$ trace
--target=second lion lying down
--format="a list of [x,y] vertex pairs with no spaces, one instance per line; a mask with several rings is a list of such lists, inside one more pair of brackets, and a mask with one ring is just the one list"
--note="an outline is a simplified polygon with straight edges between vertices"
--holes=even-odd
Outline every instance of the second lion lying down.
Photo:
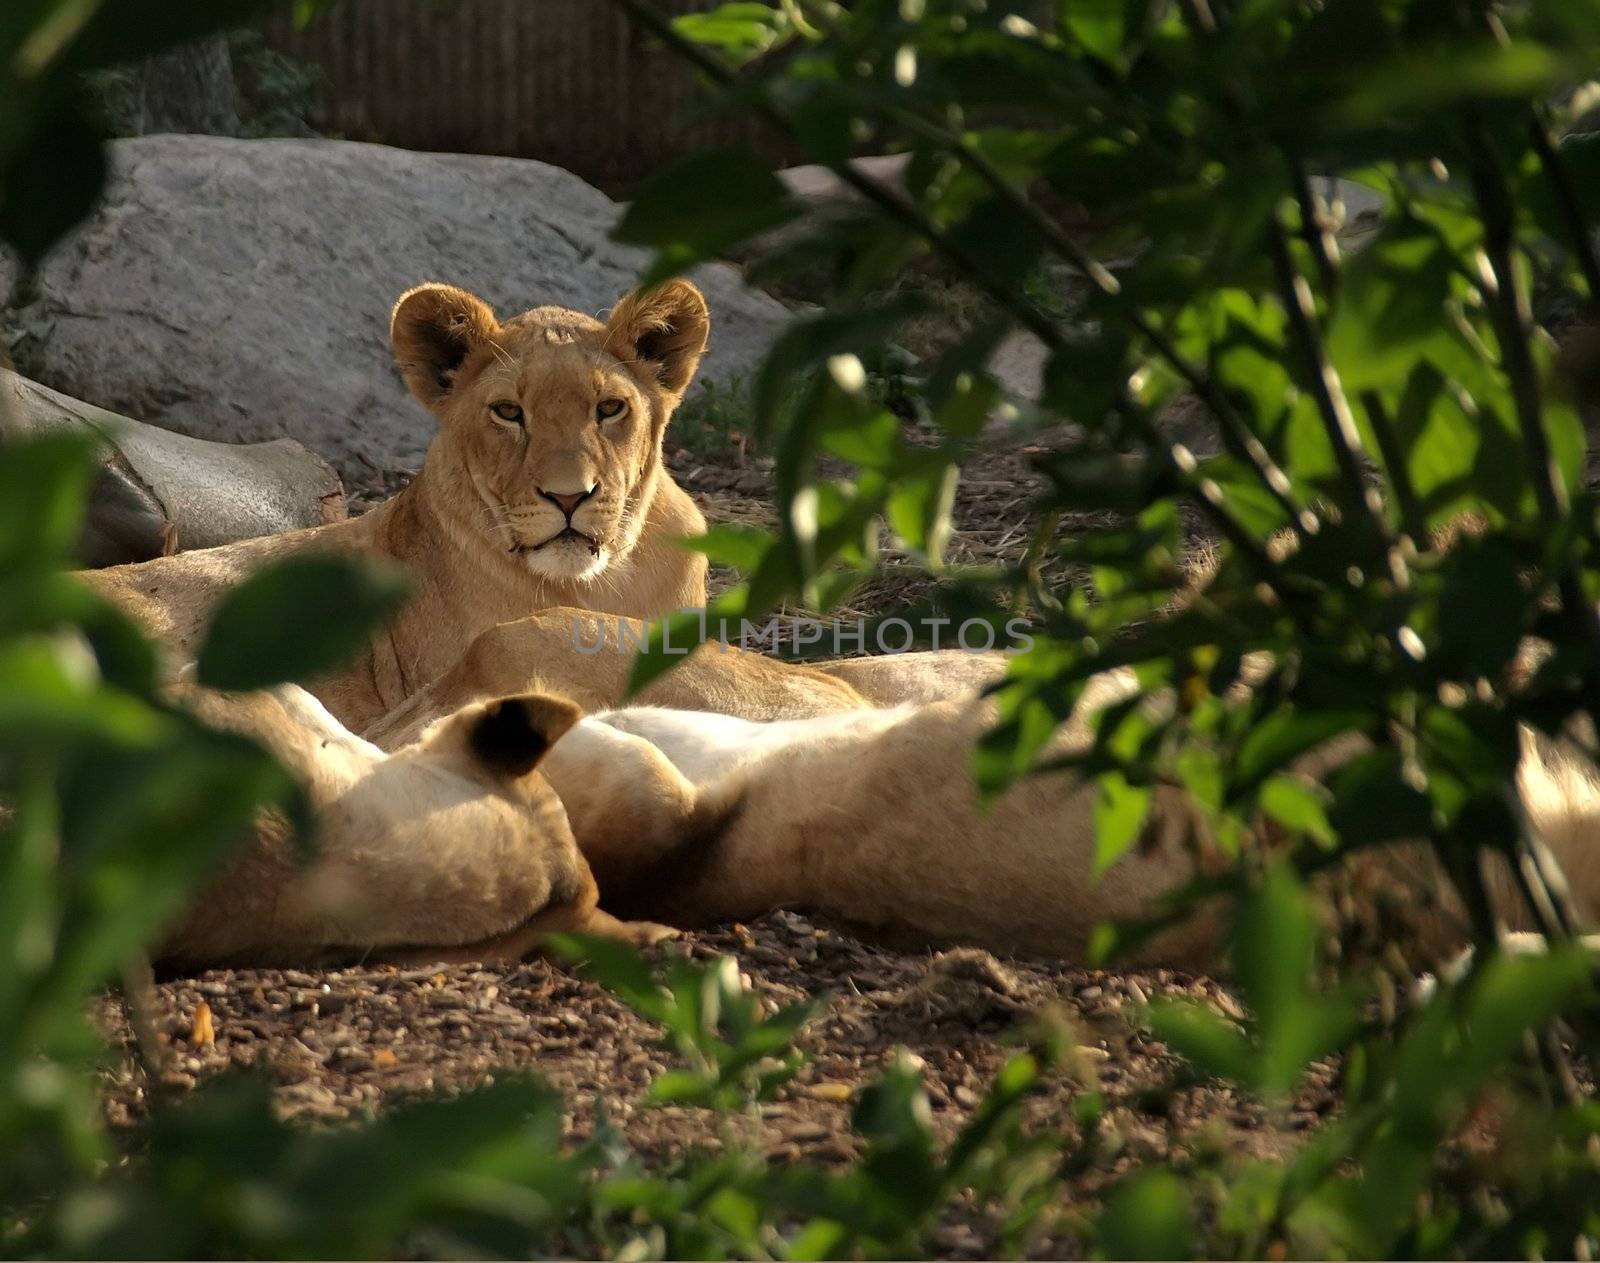
[[566,700],[522,695],[468,706],[431,726],[423,737],[388,754],[348,732],[311,693],[291,685],[242,696],[183,686],[178,699],[214,727],[247,734],[271,751],[300,785],[319,825],[314,852],[301,855],[288,820],[271,811],[258,817],[256,835],[209,885],[159,947],[157,956],[179,964],[306,963],[377,952],[390,959],[415,953],[429,961],[517,958],[533,950],[546,933],[571,930],[650,942],[669,931],[649,924],[623,925],[599,910],[595,881],[573,838],[562,804],[536,769],[553,744],[578,718],[578,709]]
[[[647,940],[663,932],[653,921],[684,928],[799,905],[898,936],[1081,960],[1096,924],[1148,915],[1161,896],[1194,875],[1193,821],[1181,791],[1158,791],[1143,844],[1099,878],[1094,877],[1093,783],[1062,773],[1027,778],[981,809],[968,767],[972,746],[995,716],[963,679],[952,697],[787,720],[756,721],[703,711],[633,706],[585,716],[563,699],[534,695],[466,707],[428,726],[389,756],[345,732],[310,699],[284,704],[290,721],[267,736],[311,789],[326,826],[321,869],[371,874],[372,888],[354,893],[368,920],[306,922],[239,903],[253,883],[218,888],[207,902],[232,935],[229,954],[295,955],[297,948],[429,946],[433,957],[514,954],[531,949],[547,929],[585,930]],[[1556,749],[1527,741],[1517,787],[1534,832],[1552,847],[1585,910],[1600,892],[1600,869],[1588,844],[1600,819],[1600,790]],[[937,697],[941,654],[837,665],[866,690]],[[1194,968],[1214,955],[1219,925],[1201,915],[1144,944],[1133,960]],[[1092,715],[1137,691],[1131,674],[1113,673],[1094,679],[1050,753],[1070,754],[1090,740]],[[1421,847],[1362,852],[1358,865],[1415,886],[1435,877]],[[217,954],[192,921],[174,938],[174,955],[197,961]],[[1447,917],[1422,927],[1427,954],[1446,952],[1458,937]],[[317,886],[312,877],[273,870],[267,882],[295,895]],[[677,688],[681,701],[695,704],[696,674],[690,670]],[[645,920],[621,923],[596,908],[596,885],[608,912]],[[404,878],[390,893],[385,872]]]
[[[1207,847],[1203,827],[1179,788],[1158,787],[1141,843],[1097,878],[1095,871],[1094,783],[1070,771],[1033,775],[982,807],[969,768],[973,746],[996,719],[992,702],[973,696],[785,723],[753,722],[689,711],[633,707],[583,718],[553,749],[544,767],[612,911],[685,926],[752,917],[786,904],[816,909],[895,936],[1083,961],[1091,933],[1101,922],[1145,919],[1201,866],[1232,863]],[[1549,848],[1571,885],[1573,901],[1588,927],[1600,890],[1600,787],[1570,752],[1525,733],[1516,789],[1533,836]],[[1358,888],[1407,895],[1406,949],[1430,965],[1455,952],[1467,925],[1425,845],[1362,848],[1348,862]],[[1195,968],[1215,959],[1223,926],[1215,910],[1190,917],[1130,952],[1129,962]],[[1095,712],[1138,694],[1136,678],[1128,670],[1096,677],[1045,754],[1065,757],[1088,748]],[[1498,917],[1511,930],[1528,924],[1509,872],[1502,867],[1487,873]],[[1351,753],[1332,750],[1330,767]],[[916,672],[915,654],[899,665]]]

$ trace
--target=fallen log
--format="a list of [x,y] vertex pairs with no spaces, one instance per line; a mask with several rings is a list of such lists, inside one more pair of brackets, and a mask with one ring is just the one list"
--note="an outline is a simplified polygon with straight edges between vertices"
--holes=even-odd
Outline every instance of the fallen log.
[[200,440],[151,426],[67,396],[0,367],[0,433],[25,434],[59,431],[90,433],[102,442],[101,472],[93,489],[83,549],[84,565],[99,566],[144,560],[183,548],[191,550],[341,520],[347,515],[341,480],[321,458],[288,438],[244,446]]

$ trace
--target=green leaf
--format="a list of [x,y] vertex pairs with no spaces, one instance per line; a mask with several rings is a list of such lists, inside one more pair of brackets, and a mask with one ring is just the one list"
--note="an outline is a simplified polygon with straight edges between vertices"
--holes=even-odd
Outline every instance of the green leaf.
[[1258,802],[1262,811],[1293,835],[1305,835],[1327,849],[1336,845],[1337,838],[1328,819],[1322,798],[1312,784],[1302,779],[1287,775],[1277,775],[1264,782],[1258,792]]
[[1347,848],[1425,836],[1432,823],[1428,798],[1410,782],[1398,752],[1391,749],[1375,749],[1358,755],[1336,771],[1328,781],[1334,797],[1329,813],[1332,826]]
[[1041,638],[1028,651],[1010,656],[1006,679],[997,690],[1000,712],[999,722],[980,737],[971,760],[975,779],[985,797],[994,795],[1028,772],[1058,726],[1070,716],[1081,693],[1082,681],[1057,680],[1078,664],[1070,652],[1057,642]]
[[757,56],[775,45],[787,31],[788,25],[782,8],[750,0],[719,4],[708,12],[683,14],[672,19],[676,31],[696,43],[716,48],[741,63]]
[[1089,52],[1103,61],[1115,62],[1121,54],[1125,35],[1125,0],[1068,0],[1062,7],[1062,24],[1065,30]]
[[1545,46],[1524,42],[1498,46],[1487,41],[1462,42],[1417,49],[1404,56],[1362,67],[1362,73],[1352,81],[1357,85],[1345,100],[1328,103],[1342,121],[1354,124],[1382,124],[1395,117],[1419,116],[1442,111],[1466,101],[1538,97],[1552,90],[1562,79],[1584,73],[1580,63]]
[[704,1076],[688,1070],[667,1070],[656,1077],[652,1082],[645,1098],[646,1105],[676,1104],[681,1105],[698,1105],[710,1103],[714,1096],[715,1080],[708,1082]]
[[337,4],[338,0],[295,0],[293,10],[295,26],[302,29],[308,26],[321,14],[330,10]]
[[1200,1001],[1163,1000],[1152,1003],[1145,1015],[1154,1035],[1203,1073],[1247,1085],[1253,1082],[1255,1052],[1245,1034],[1240,1028]]
[[1540,953],[1522,954],[1498,953],[1484,968],[1468,992],[1467,1024],[1473,1038],[1464,1052],[1473,1075],[1479,1079],[1491,1073],[1521,1045],[1523,1033],[1546,1024],[1567,1004],[1592,987],[1594,959],[1590,951],[1578,944],[1568,944]]
[[1291,870],[1281,863],[1270,866],[1264,881],[1239,904],[1233,934],[1232,952],[1241,993],[1263,1030],[1270,1033],[1291,1010],[1295,1002],[1306,993],[1315,952],[1316,922],[1310,899]]
[[1496,538],[1476,539],[1468,537],[1456,541],[1439,567],[1444,586],[1439,598],[1436,637],[1420,626],[1416,629],[1435,646],[1429,651],[1447,668],[1464,678],[1495,677],[1513,661],[1532,616],[1537,595],[1523,584],[1519,559],[1505,540]]
[[[1592,208],[1595,204],[1596,192],[1600,190],[1600,131],[1588,131],[1565,137],[1556,148],[1557,163],[1576,192],[1580,206]],[[1543,163],[1534,163],[1521,183],[1519,202],[1523,210],[1546,236],[1566,246],[1570,245],[1570,233],[1557,191]]]
[[[1430,524],[1440,524],[1458,515],[1463,509],[1478,509],[1487,500],[1514,511],[1516,495],[1526,487],[1516,440],[1508,438],[1493,407],[1474,415],[1463,405],[1470,397],[1451,388],[1430,361],[1412,369],[1399,396],[1394,422],[1411,481]],[[1492,406],[1492,397],[1481,401]]]
[[[683,660],[704,639],[714,639],[725,629],[730,643],[738,643],[739,624],[746,611],[744,592],[735,587],[719,595],[703,610],[680,611],[651,623],[647,633],[646,642],[636,655],[631,667],[624,700],[632,697]],[[774,554],[770,548],[764,558],[769,562]]]
[[167,0],[104,0],[93,5],[93,17],[84,25],[78,38],[68,47],[60,69],[76,72],[97,67],[118,66],[210,35],[243,27],[271,7],[273,0],[209,0],[204,4],[175,4]]
[[838,1221],[827,1219],[814,1219],[789,1241],[787,1257],[792,1263],[819,1263],[823,1260],[839,1258],[844,1256],[843,1246],[847,1238],[847,1231]]
[[902,1051],[897,1056],[895,1062],[863,1091],[852,1115],[852,1126],[870,1142],[861,1164],[861,1171],[883,1195],[889,1198],[903,1216],[914,1221],[937,1206],[941,1179],[934,1156],[930,1109],[918,1064]]
[[1097,791],[1094,805],[1095,847],[1093,874],[1098,878],[1128,850],[1139,837],[1152,801],[1152,792],[1150,786],[1130,784],[1121,771],[1113,770],[1098,776],[1096,783]]
[[886,507],[890,525],[906,549],[925,558],[930,566],[937,567],[943,564],[944,551],[952,530],[950,517],[954,502],[960,467],[952,463],[942,462],[920,474],[898,478],[889,496]]
[[744,150],[720,149],[693,154],[661,168],[646,179],[612,234],[616,241],[657,249],[656,260],[640,281],[645,285],[653,284],[726,251],[756,235],[788,221],[797,213],[784,186],[765,162]]
[[661,988],[637,949],[616,940],[594,936],[558,934],[547,939],[547,946],[553,953],[580,966],[604,986],[614,992],[653,1020],[661,1020],[662,1006]]
[[100,684],[96,665],[86,643],[71,632],[65,632],[52,636],[21,636],[0,642],[0,748],[13,754],[94,740],[135,747],[153,745],[171,732],[167,718],[138,698]]
[[64,791],[63,849],[77,877],[67,904],[51,988],[64,1003],[111,979],[131,954],[145,949],[182,914],[202,882],[252,838],[252,823],[263,806],[274,806],[291,819],[304,818],[297,787],[277,762],[251,742],[231,734],[206,733],[196,725],[167,721],[163,746],[132,750],[96,750],[76,765]]
[[1453,339],[1444,304],[1452,297],[1452,279],[1461,272],[1454,252],[1438,229],[1416,218],[1405,218],[1385,228],[1345,266],[1336,310],[1327,328],[1327,352],[1339,371],[1344,388],[1353,395],[1369,388],[1393,384],[1414,368],[1417,358]]
[[685,538],[677,542],[686,550],[703,554],[712,565],[726,566],[744,572],[753,571],[759,564],[772,544],[774,536],[770,530],[736,523],[717,522],[710,524],[704,534]]
[[1286,516],[1279,502],[1260,481],[1256,474],[1242,463],[1225,454],[1213,457],[1202,463],[1201,470],[1218,488],[1222,495],[1224,507],[1254,538],[1265,539],[1287,524]]
[[1270,714],[1254,725],[1239,748],[1230,770],[1234,784],[1248,786],[1335,737],[1348,731],[1364,731],[1373,724],[1372,716],[1360,711],[1319,710],[1300,710],[1286,706]]
[[1196,1246],[1193,1206],[1188,1188],[1179,1177],[1164,1171],[1145,1171],[1120,1182],[1109,1195],[1099,1221],[1100,1244],[1107,1257],[1114,1259],[1176,1260],[1194,1257]]
[[68,565],[79,540],[85,507],[94,473],[96,443],[72,434],[54,434],[0,443],[0,575]]
[[1263,1090],[1279,1093],[1287,1090],[1309,1060],[1327,1051],[1328,1041],[1346,1032],[1354,1017],[1353,1009],[1337,1000],[1317,1000],[1310,991],[1310,976],[1315,959],[1318,930],[1315,909],[1309,896],[1287,864],[1271,864],[1262,883],[1239,903],[1235,917],[1231,956],[1242,998],[1254,1016],[1262,1051],[1260,1066],[1254,1080]]
[[264,565],[222,598],[197,659],[197,681],[208,687],[236,690],[256,689],[290,681],[304,681],[339,668],[357,654],[398,609],[412,587],[404,572],[356,558],[333,555],[306,555]]
[[101,192],[107,171],[102,135],[86,120],[76,99],[64,98],[49,113],[36,118],[27,144],[7,154],[0,170],[0,240],[12,247],[26,266],[40,262],[51,247],[89,214]]
[[0,241],[12,246],[27,264],[37,263],[57,240],[88,214],[100,192],[106,172],[101,128],[89,118],[81,77],[85,71],[116,65],[125,66],[174,45],[244,25],[267,6],[269,0],[211,0],[204,4],[175,4],[165,0],[17,0],[0,17],[0,98],[6,102],[0,117]]

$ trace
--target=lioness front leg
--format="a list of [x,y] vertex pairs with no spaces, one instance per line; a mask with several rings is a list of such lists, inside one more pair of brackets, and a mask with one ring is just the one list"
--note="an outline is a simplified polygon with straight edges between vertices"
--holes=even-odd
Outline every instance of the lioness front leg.
[[643,948],[678,935],[675,928],[647,921],[623,921],[598,907],[598,890],[591,875],[580,897],[544,907],[518,928],[481,942],[446,948],[413,948],[379,954],[384,961],[403,964],[443,963],[448,964],[523,960],[543,950],[550,935],[561,934],[585,935],[614,940]]

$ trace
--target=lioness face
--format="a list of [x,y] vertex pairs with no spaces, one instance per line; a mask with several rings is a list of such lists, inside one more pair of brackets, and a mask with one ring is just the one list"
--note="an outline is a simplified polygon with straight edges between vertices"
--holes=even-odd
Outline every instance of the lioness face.
[[644,512],[660,462],[663,431],[703,355],[710,326],[705,301],[693,284],[679,280],[623,297],[605,324],[563,307],[540,307],[501,324],[483,300],[453,287],[426,284],[403,295],[391,318],[391,338],[397,363],[411,391],[442,423],[429,457],[430,475],[453,483],[452,499],[478,507],[476,529],[539,577],[566,582],[594,580],[633,549],[644,524]]

